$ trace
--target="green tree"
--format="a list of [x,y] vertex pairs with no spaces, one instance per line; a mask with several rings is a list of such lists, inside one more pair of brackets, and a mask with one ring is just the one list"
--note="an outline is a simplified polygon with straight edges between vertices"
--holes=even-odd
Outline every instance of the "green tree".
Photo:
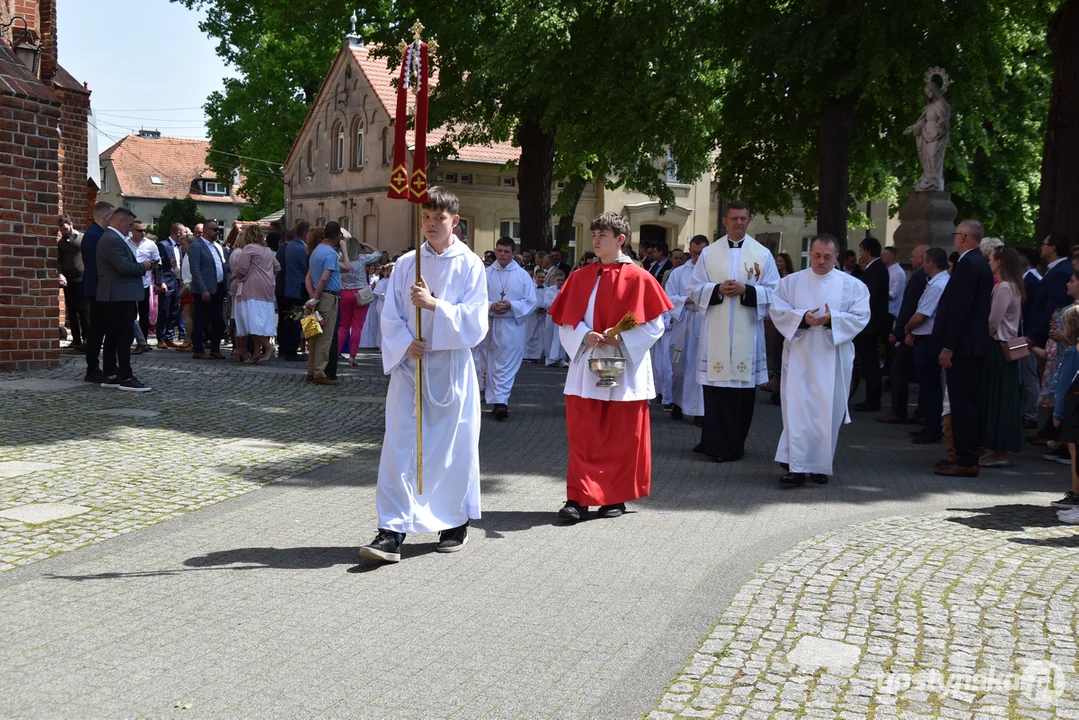
[[945,66],[951,75],[952,135],[946,162],[946,184],[962,214],[985,218],[989,231],[1014,241],[1031,235],[1038,182],[1038,143],[1045,114],[1048,83],[1047,52],[1043,31],[1055,0],[913,0],[894,4],[847,0],[728,0],[716,18],[712,76],[721,104],[714,140],[722,150],[715,165],[721,194],[750,200],[757,213],[786,213],[799,200],[821,229],[845,238],[854,198],[894,202],[908,195],[920,172],[913,141],[900,133],[920,112],[923,73],[930,66]]
[[348,27],[348,18],[354,6],[344,0],[263,0],[253,4],[247,0],[171,0],[190,8],[206,8],[207,16],[199,28],[218,41],[216,53],[238,72],[239,77],[224,80],[224,91],[211,93],[205,106],[211,149],[207,162],[219,177],[228,177],[239,167],[244,179],[239,192],[251,203],[244,211],[244,217],[260,217],[284,207],[284,180],[280,170]]
[[189,196],[182,199],[173,199],[166,202],[158,214],[158,222],[153,231],[158,237],[162,239],[169,234],[172,224],[178,222],[189,228],[194,228],[198,223],[203,223],[207,220],[198,209],[196,201]]
[[[448,139],[455,145],[511,140],[522,149],[517,169],[523,248],[551,248],[552,199],[564,221],[560,226],[567,232],[580,194],[589,181],[599,179],[614,187],[622,183],[673,204],[674,196],[664,177],[668,146],[682,178],[694,179],[707,170],[710,157],[709,121],[712,105],[704,78],[702,20],[711,4],[704,0],[560,0],[538,3],[528,0],[481,0],[465,4],[417,0],[396,4],[397,20],[377,28],[376,37],[386,49],[409,34],[408,27],[417,16],[427,25],[427,34],[438,40],[438,84],[431,94],[431,125],[451,128]],[[569,179],[558,199],[551,198],[554,179]]]

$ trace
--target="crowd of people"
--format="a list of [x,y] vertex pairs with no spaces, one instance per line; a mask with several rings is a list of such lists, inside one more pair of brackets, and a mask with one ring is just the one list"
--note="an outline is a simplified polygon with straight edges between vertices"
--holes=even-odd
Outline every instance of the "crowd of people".
[[[229,337],[235,361],[259,364],[276,355],[288,361],[308,359],[307,381],[334,386],[338,356],[355,364],[359,348],[378,346],[390,382],[378,492],[379,534],[362,552],[368,557],[395,562],[406,533],[439,531],[439,551],[452,552],[466,544],[468,520],[479,516],[478,421],[483,403],[496,421],[508,420],[515,376],[525,361],[565,368],[566,419],[570,442],[564,521],[620,516],[629,502],[650,493],[650,400],[677,422],[692,421],[701,436],[693,451],[716,463],[736,463],[745,456],[758,391],[768,391],[782,408],[783,432],[773,459],[783,467],[782,488],[829,482],[841,427],[853,412],[881,411],[886,376],[892,406],[877,422],[914,425],[912,444],[947,443],[947,454],[933,470],[941,476],[976,477],[982,469],[1007,467],[1023,445],[1022,428],[1037,429],[1026,441],[1050,446],[1046,458],[1072,467],[1072,489],[1057,503],[1063,521],[1079,524],[1079,475],[1076,471],[1079,399],[1079,254],[1065,237],[1049,236],[1034,254],[986,237],[978,220],[960,222],[950,256],[940,247],[918,247],[911,252],[909,278],[896,250],[867,235],[853,253],[827,233],[812,238],[803,271],[747,234],[750,208],[741,201],[728,202],[722,221],[727,233],[714,242],[700,234],[673,251],[663,242],[642,243],[642,258],[629,247],[626,219],[606,212],[592,222],[593,249],[570,267],[559,251],[520,253],[513,238],[502,238],[481,259],[452,233],[459,221],[456,197],[440,187],[422,209],[422,281],[414,280],[416,251],[395,258],[348,235],[334,222],[316,228],[301,220],[291,231],[239,223],[223,241],[213,220],[189,230],[177,224],[163,241],[155,240],[128,210],[98,203],[93,224],[80,238],[63,218],[57,255],[74,341],[86,347],[87,381],[124,390],[148,391],[131,371],[132,342],[155,331],[159,347],[188,351],[197,359],[222,359],[221,342]],[[422,363],[424,447],[438,473],[424,493],[418,490],[415,395],[418,359]],[[616,367],[617,382],[598,382],[593,363]],[[301,333],[301,316],[316,317],[322,332]],[[910,385],[918,384],[917,403],[911,408]]]

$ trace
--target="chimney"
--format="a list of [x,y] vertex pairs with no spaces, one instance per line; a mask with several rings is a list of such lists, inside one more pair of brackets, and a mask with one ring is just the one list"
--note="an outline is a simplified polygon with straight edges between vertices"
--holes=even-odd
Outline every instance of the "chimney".
[[156,130],[152,130],[140,129],[139,133],[139,137],[145,139],[156,140],[160,140],[161,136],[160,132]]
[[40,47],[40,69],[39,76],[44,83],[50,84],[56,73],[58,62],[57,27],[57,21],[56,0],[38,0],[39,23],[38,27]]

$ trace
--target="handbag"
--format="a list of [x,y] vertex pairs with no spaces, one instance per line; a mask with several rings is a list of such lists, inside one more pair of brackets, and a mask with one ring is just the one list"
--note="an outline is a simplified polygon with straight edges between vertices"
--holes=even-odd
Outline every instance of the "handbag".
[[[1032,343],[1028,337],[1021,335],[1015,338],[1000,341],[1002,351],[1005,361],[1010,362],[1016,361],[1029,355]],[[1020,317],[1019,329],[1021,334],[1023,329],[1022,317]]]
[[310,339],[317,337],[323,334],[323,329],[317,315],[313,312],[305,314],[300,321],[303,332],[305,338]]
[[355,296],[358,307],[364,307],[372,303],[375,299],[373,292],[369,287],[361,287],[356,291]]

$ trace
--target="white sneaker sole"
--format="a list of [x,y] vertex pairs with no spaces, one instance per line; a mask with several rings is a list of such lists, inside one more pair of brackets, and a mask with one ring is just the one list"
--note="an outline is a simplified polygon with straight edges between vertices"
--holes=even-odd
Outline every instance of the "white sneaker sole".
[[469,540],[467,534],[463,541],[460,545],[445,547],[436,547],[436,552],[445,553],[451,553],[456,552],[462,550]]
[[150,392],[152,389],[152,387],[130,388],[120,385],[116,387],[120,390],[130,392]]
[[384,562],[395,563],[401,560],[400,553],[391,553],[364,546],[359,549],[359,554],[361,558],[379,560]]

